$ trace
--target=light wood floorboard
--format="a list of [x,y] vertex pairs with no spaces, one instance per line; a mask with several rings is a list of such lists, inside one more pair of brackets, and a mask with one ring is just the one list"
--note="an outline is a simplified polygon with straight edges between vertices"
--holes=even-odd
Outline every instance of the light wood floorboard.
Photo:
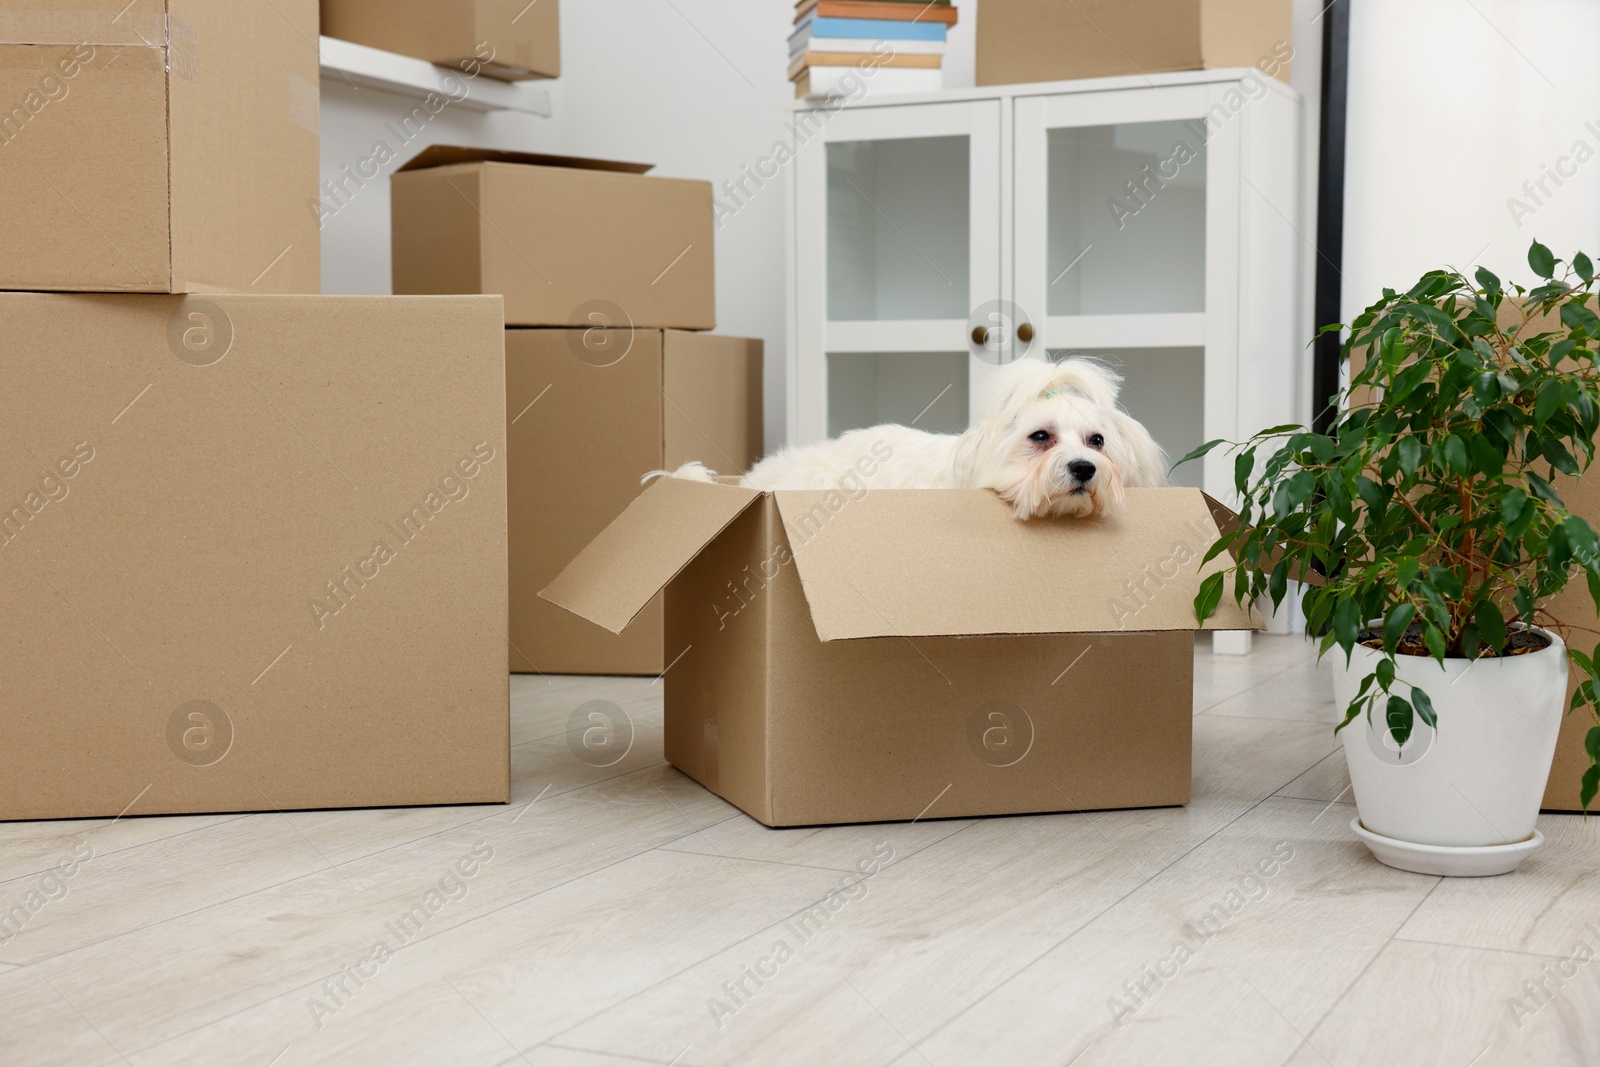
[[[774,831],[763,827],[662,762],[660,685],[645,679],[512,678],[512,805],[0,824],[0,910],[10,907],[74,850],[92,846],[94,858],[0,947],[0,1064],[522,1065],[557,1067],[767,1065],[1230,1065],[1600,1065],[1600,963],[1575,960],[1600,950],[1600,821],[1541,816],[1549,845],[1509,878],[1447,881],[1379,866],[1349,833],[1352,806],[1327,675],[1303,640],[1259,636],[1249,657],[1213,657],[1196,642],[1194,799],[1184,808],[956,820]],[[602,758],[573,749],[566,736],[574,710],[594,699],[620,708],[634,743]],[[451,872],[474,851],[481,861],[470,879]],[[877,873],[857,882],[849,873],[876,857]]]

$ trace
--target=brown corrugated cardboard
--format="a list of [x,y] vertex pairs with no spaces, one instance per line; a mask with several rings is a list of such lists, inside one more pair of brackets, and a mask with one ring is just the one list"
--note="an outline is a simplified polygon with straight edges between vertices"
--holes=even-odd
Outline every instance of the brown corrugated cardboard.
[[[1581,812],[1581,778],[1591,764],[1584,743],[1588,730],[1596,724],[1595,711],[1585,709],[1565,715],[1542,805],[1545,810]],[[1593,649],[1600,623],[1586,582],[1574,580],[1544,606],[1547,612],[1562,623],[1577,628],[1564,636],[1571,645],[1586,653]],[[1567,508],[1600,530],[1600,470],[1592,469],[1576,479],[1552,470],[1548,474]],[[1526,330],[1541,332],[1565,330],[1556,316],[1537,316]],[[1570,670],[1566,708],[1584,675],[1574,667]],[[1502,320],[1515,321],[1514,304],[1509,298],[1502,307]]]
[[67,11],[38,0],[24,0],[0,14],[0,201],[9,207],[0,232],[0,288],[68,291],[316,293],[320,290],[317,12],[314,0],[134,0],[74,0]]
[[1257,67],[1287,83],[1289,75],[1292,8],[1290,0],[1081,0],[1073,4],[1053,0],[984,0],[977,18],[976,85],[993,85],[1234,67]]
[[655,675],[664,670],[661,602],[658,597],[627,633],[614,634],[540,599],[538,593],[641,492],[640,475],[700,458],[725,470],[744,470],[762,453],[762,344],[758,341],[673,331],[507,330],[508,453],[511,563],[511,670],[560,674]]
[[493,297],[433,298],[0,294],[0,423],[10,431],[0,459],[0,593],[8,623],[0,633],[0,819],[507,801],[508,795],[504,365],[500,301]]
[[326,0],[322,0],[323,32],[337,38],[450,66],[480,61],[485,75],[505,80],[558,77],[560,73],[559,0]]
[[[1112,520],[1017,522],[994,494],[976,490],[760,493],[734,486],[664,480],[651,485],[541,595],[609,630],[621,631],[666,587],[666,756],[681,770],[770,826],[1183,804],[1190,786],[1193,601],[1200,578],[1224,564],[1196,565],[1219,533],[1203,497],[1192,489],[1131,490],[1126,514]],[[1204,629],[1255,628],[1259,619],[1226,601]]]
[[411,159],[392,178],[393,289],[397,293],[500,293],[505,297],[508,326],[614,326],[707,330],[715,327],[714,256],[712,192],[708,182],[643,176],[646,166],[542,155],[436,146]]

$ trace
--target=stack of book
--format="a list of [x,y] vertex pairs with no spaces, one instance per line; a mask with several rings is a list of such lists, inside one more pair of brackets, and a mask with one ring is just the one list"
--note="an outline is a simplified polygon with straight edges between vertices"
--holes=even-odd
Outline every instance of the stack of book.
[[843,95],[857,97],[866,89],[879,93],[908,93],[936,91],[942,88],[942,62],[948,30],[958,19],[950,0],[802,0],[796,5],[796,29],[790,37],[790,79],[796,84],[796,97],[826,98]]

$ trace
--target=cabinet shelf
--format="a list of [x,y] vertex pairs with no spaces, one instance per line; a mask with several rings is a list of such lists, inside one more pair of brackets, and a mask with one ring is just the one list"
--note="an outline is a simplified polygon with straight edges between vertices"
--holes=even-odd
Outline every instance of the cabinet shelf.
[[1073,350],[1192,347],[1205,345],[1206,321],[1205,313],[1168,313],[1143,315],[1050,316],[1047,321],[1044,336],[1047,347],[1052,350]]
[[[358,89],[373,89],[416,99],[425,99],[432,93],[452,98],[451,107],[474,112],[514,111],[545,117],[553,115],[550,94],[544,87],[524,82],[508,83],[481,76],[465,80],[462,72],[414,58],[322,35],[318,44],[323,82],[331,84],[347,84]],[[459,84],[464,80],[469,88],[465,96],[460,96]],[[455,86],[447,86],[443,80],[448,77],[454,79]]]
[[967,348],[967,325],[964,319],[943,320],[903,320],[831,321],[826,325],[824,348],[830,353],[959,351]]

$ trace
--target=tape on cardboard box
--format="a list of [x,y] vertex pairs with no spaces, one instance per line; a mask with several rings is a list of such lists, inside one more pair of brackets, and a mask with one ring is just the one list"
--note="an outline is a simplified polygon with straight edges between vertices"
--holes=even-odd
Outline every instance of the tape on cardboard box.
[[168,42],[167,18],[165,14],[125,14],[114,16],[99,12],[79,11],[0,11],[0,45],[116,45],[164,48]]

